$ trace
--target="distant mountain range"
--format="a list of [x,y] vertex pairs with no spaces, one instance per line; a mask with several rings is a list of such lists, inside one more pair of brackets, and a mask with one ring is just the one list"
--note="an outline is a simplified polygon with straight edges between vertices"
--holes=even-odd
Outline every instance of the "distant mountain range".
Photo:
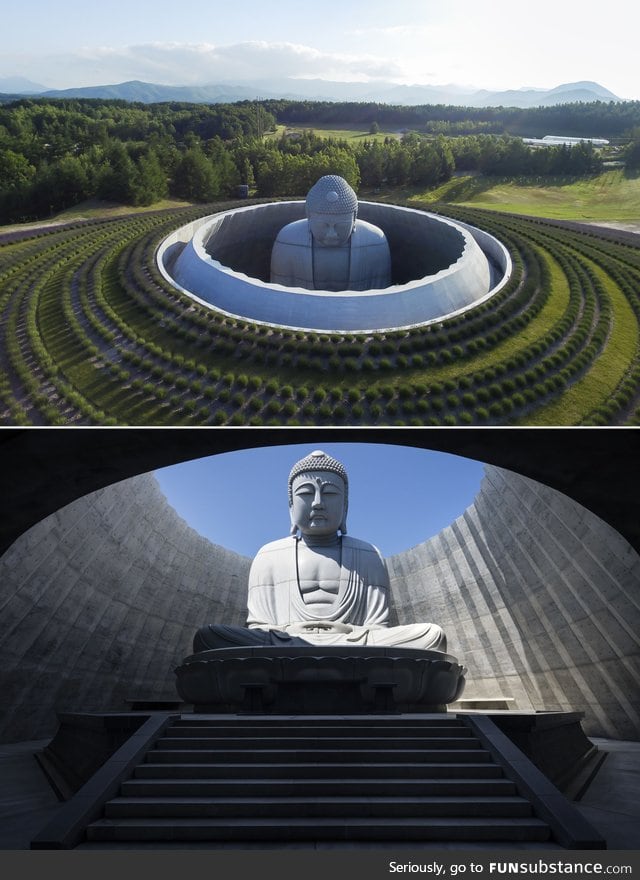
[[41,93],[47,90],[47,87],[32,81],[23,77],[0,77],[0,92],[10,94],[23,95]]
[[115,99],[145,103],[172,102],[207,103],[232,103],[244,100],[279,98],[294,100],[314,100],[336,102],[372,102],[396,105],[440,104],[473,107],[508,106],[527,108],[577,102],[612,101],[617,102],[623,100],[597,83],[586,81],[564,84],[548,90],[529,88],[501,91],[476,90],[459,86],[399,85],[382,81],[363,83],[335,82],[318,79],[285,79],[238,83],[223,83],[200,86],[171,86],[134,81],[110,85],[53,90],[19,77],[0,79],[0,98],[37,95],[41,97]]

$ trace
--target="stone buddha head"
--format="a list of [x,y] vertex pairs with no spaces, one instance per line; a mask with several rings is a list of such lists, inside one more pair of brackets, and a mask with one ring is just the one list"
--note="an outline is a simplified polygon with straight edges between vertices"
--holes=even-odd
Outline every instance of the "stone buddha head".
[[346,518],[348,503],[348,478],[346,470],[340,462],[320,450],[316,450],[296,463],[289,474],[288,489],[291,524],[291,534],[324,536],[335,535],[339,531],[346,535]]
[[357,218],[358,202],[355,192],[345,179],[337,175],[327,175],[320,178],[309,191],[306,198],[306,213],[313,241],[324,247],[336,247],[344,245],[348,242],[354,230]]

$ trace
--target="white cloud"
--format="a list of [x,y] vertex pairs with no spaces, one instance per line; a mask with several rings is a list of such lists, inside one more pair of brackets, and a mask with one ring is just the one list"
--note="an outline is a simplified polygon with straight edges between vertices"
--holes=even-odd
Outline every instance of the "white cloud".
[[[368,27],[352,19],[342,41],[334,39],[316,48],[307,44],[307,36],[282,40],[223,40],[216,44],[209,40],[140,42],[123,45],[88,46],[45,56],[31,52],[0,53],[0,76],[23,76],[53,88],[110,84],[135,79],[169,85],[200,85],[218,83],[264,82],[287,78],[314,78],[339,81],[389,80],[397,83],[456,84],[479,88],[549,87],[581,79],[594,79],[624,98],[638,97],[639,87],[635,46],[630,50],[637,31],[630,27],[625,33],[600,28],[596,50],[590,31],[595,26],[593,17],[582,15],[569,24],[561,3],[552,29],[544,15],[517,19],[517,15],[483,17],[471,14],[468,0],[459,0],[468,14],[458,16],[453,33],[445,16],[430,15],[427,22],[423,16],[410,25],[397,14],[391,22],[373,19]],[[321,39],[321,25],[317,36],[309,31],[308,39]],[[558,0],[539,0],[547,5]],[[513,36],[519,25],[518,39]]]
[[18,69],[26,75],[39,79],[52,87],[62,88],[83,85],[99,85],[137,79],[171,85],[191,85],[287,77],[335,79],[343,81],[402,78],[403,71],[399,64],[376,56],[326,53],[306,45],[284,42],[249,41],[228,45],[172,43],[162,42],[120,47],[84,47],[70,54],[38,59],[37,67],[26,58],[5,57],[3,67],[7,67],[8,75]]

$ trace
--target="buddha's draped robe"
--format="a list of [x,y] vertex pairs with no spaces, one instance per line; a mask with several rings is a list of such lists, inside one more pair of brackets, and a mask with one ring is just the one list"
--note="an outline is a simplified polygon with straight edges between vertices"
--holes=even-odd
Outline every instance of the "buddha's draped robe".
[[[376,547],[369,543],[343,535],[339,590],[332,603],[312,608],[303,599],[298,582],[296,558],[297,538],[291,537],[278,540],[265,545],[254,559],[249,578],[247,627],[209,625],[199,629],[194,642],[194,651],[242,645],[329,645],[340,644],[393,646],[446,651],[446,639],[440,627],[430,623],[420,623],[389,627],[389,580],[385,562]],[[318,625],[319,631],[302,629],[307,624]],[[332,626],[326,632],[319,628],[324,624]]]
[[[279,233],[272,249],[270,281],[286,286],[329,291],[349,290],[360,291],[387,288],[391,283],[391,263],[389,247],[384,233],[377,226],[358,220],[348,243],[340,247],[324,247],[314,244],[307,220],[300,220],[287,225]],[[342,283],[336,283],[329,268],[333,260],[342,260],[346,251],[345,276]]]

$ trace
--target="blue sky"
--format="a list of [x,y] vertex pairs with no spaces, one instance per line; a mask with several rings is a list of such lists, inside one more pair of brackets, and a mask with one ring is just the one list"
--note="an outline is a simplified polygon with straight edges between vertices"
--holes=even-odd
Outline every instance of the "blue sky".
[[265,543],[287,535],[289,530],[287,483],[289,471],[297,461],[318,447],[343,462],[349,476],[348,533],[374,543],[386,557],[421,543],[448,525],[467,508],[477,494],[483,474],[483,464],[458,456],[396,445],[355,443],[325,443],[320,446],[292,444],[237,451],[188,462],[156,471],[161,488],[174,508],[192,527],[215,543],[250,557]]
[[180,0],[105,0],[99,4],[80,0],[35,0],[19,3],[4,1],[0,21],[0,78],[21,75],[55,88],[99,84],[135,79],[174,84],[251,80],[284,76],[356,80],[383,78],[400,82],[437,84],[454,83],[486,88],[552,87],[564,82],[594,79],[623,98],[640,98],[637,36],[640,23],[640,5],[633,0],[621,0],[609,7],[595,0],[536,0],[535,4],[512,0],[429,2],[425,0],[325,0],[318,2],[247,0]]

